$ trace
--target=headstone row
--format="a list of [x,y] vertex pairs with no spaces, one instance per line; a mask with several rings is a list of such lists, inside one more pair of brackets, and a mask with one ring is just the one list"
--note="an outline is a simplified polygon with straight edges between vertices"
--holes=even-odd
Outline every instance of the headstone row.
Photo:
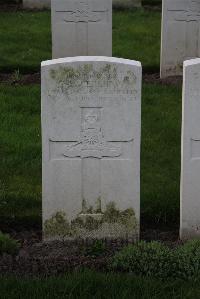
[[[140,139],[141,117],[141,66],[139,62],[116,58],[100,57],[75,57],[42,62],[42,122],[43,156],[43,214],[44,236],[46,240],[59,238],[72,239],[80,238],[85,239],[101,239],[105,238],[138,240],[139,234],[140,212]],[[200,58],[184,62],[183,107],[182,130],[181,196],[181,211],[180,234],[182,239],[200,237],[200,135]]]
[[[121,0],[55,0],[51,0],[52,22],[52,57],[55,58],[81,56],[112,56],[112,4],[120,5]],[[200,56],[200,0],[163,0],[162,11],[162,28],[161,51],[161,61],[160,72],[161,78],[172,76],[182,75],[183,70],[182,66],[184,60],[195,58]],[[44,8],[50,6],[50,0],[24,0],[24,7],[29,8]],[[127,0],[123,1],[124,5],[129,5],[134,2],[136,6],[140,5],[140,1]]]
[[[140,208],[140,138],[141,116],[141,63],[131,60],[103,57],[112,55],[112,0],[89,0],[85,1],[59,0],[52,0],[52,27],[53,57],[58,59],[42,62],[42,121],[43,155],[43,224],[44,236],[46,240],[59,238],[66,239],[101,239],[106,238],[115,239],[124,238],[135,240],[139,238]],[[200,108],[198,101],[200,97],[200,60],[193,60],[184,62],[183,108],[182,161],[181,184],[181,223],[180,230],[181,238],[188,238],[192,236],[199,236],[200,226],[199,222],[200,210],[199,196],[200,152],[199,112]],[[182,73],[182,60],[198,55],[199,26],[198,15],[198,1],[180,0],[164,0],[163,13],[162,47],[161,64],[161,76],[178,75]],[[68,56],[72,58],[60,58]]]

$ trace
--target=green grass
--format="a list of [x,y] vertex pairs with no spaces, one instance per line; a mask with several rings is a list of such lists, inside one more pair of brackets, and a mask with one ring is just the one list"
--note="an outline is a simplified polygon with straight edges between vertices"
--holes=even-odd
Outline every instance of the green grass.
[[[0,153],[2,158],[0,172],[0,221],[23,221],[26,223],[34,221],[38,223],[41,221],[41,153],[40,112],[40,86],[13,86],[0,85],[0,103],[1,109],[0,120],[1,124],[0,131]],[[141,213],[146,222],[159,223],[178,223],[179,213],[179,183],[180,161],[180,129],[181,107],[181,90],[175,87],[167,87],[149,84],[144,84],[143,89],[142,112],[142,142],[141,165],[141,202],[142,206]]]
[[0,296],[2,299],[27,298],[31,299],[46,298],[57,298],[61,299],[68,298],[96,298],[125,299],[129,298],[134,299],[168,299],[166,298],[175,299],[196,299],[200,298],[200,294],[199,281],[195,282],[185,283],[177,281],[173,281],[166,282],[153,279],[147,279],[137,278],[133,276],[124,274],[103,274],[94,272],[86,271],[87,272],[70,274],[60,277],[55,277],[39,279],[35,278],[34,279],[28,278],[23,279],[11,277],[4,277],[0,278]]
[[142,141],[141,164],[141,212],[145,222],[162,223],[174,224],[179,222],[179,197],[180,179],[181,123],[181,89],[174,87],[148,84],[143,86],[142,115]]
[[115,12],[113,20],[113,56],[120,57],[137,60],[141,61],[143,68],[147,70],[159,70],[160,50],[160,12],[152,12],[146,11],[142,10],[138,10],[130,12]]
[[[46,11],[42,12],[24,12],[0,12],[0,18],[1,22],[0,31],[0,58],[0,71],[8,71],[10,72],[18,69],[22,72],[31,72],[39,70],[41,61],[51,59],[51,37],[50,12]],[[127,58],[141,61],[143,65],[146,69],[154,69],[158,70],[159,66],[160,38],[160,12],[150,12],[139,9],[130,12],[124,11],[115,11],[113,14],[113,56]]]
[[5,221],[15,221],[17,216],[18,221],[26,219],[26,222],[36,218],[39,220],[41,205],[41,158],[40,125],[40,90],[39,86],[25,87],[10,87],[0,85],[1,122],[0,133],[1,138],[0,151],[1,158],[0,179],[0,206],[1,222],[5,216]]
[[[41,171],[40,116],[40,86],[14,87],[0,85],[1,122],[0,135],[1,140],[0,149],[2,160],[0,172],[0,211],[1,221],[13,221],[31,223],[41,221]],[[142,142],[141,165],[141,193],[142,217],[149,223],[178,223],[179,213],[179,183],[180,161],[180,139],[181,97],[180,90],[174,87],[168,87],[149,85],[144,85],[143,91],[142,114]],[[40,12],[22,12],[0,12],[1,25],[0,32],[0,53],[1,57],[0,66],[0,71],[13,71],[18,69],[22,72],[31,72],[39,70],[41,60],[51,59],[50,12],[46,11]],[[141,60],[144,68],[158,70],[159,66],[160,34],[160,12],[151,12],[140,9],[133,11],[119,11],[113,13],[113,56]]]
[[0,12],[1,25],[0,32],[0,38],[1,42],[0,47],[0,54],[1,58],[0,67],[0,71],[12,71],[18,69],[21,71],[26,71],[26,72],[39,70],[40,66],[40,62],[43,60],[51,59],[51,47],[50,24],[50,12],[46,11],[47,12],[39,12],[35,13],[31,12]]

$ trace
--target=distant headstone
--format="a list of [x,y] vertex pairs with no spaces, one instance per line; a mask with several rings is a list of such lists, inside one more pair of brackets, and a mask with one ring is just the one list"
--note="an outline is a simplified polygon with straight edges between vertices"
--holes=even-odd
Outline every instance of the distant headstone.
[[75,57],[42,62],[42,129],[43,151],[43,224],[45,240],[62,238],[67,239],[85,238],[137,239],[139,234],[140,186],[140,137],[141,115],[141,66],[139,62],[123,59],[103,57]]
[[51,0],[23,0],[23,8],[28,9],[46,9],[46,8],[50,9],[51,5]]
[[112,56],[112,0],[52,0],[51,6],[52,14],[52,54],[53,58],[57,58],[78,56],[82,56],[86,55],[91,56]]
[[183,61],[188,59],[195,58],[200,56],[200,0],[163,0],[162,27],[162,33],[161,56],[161,77],[165,78],[163,77],[178,75],[182,75],[183,67]]
[[183,89],[183,100],[182,133],[182,158],[181,181],[181,216],[180,235],[182,239],[187,239],[195,237],[200,237],[200,59],[192,59],[184,62],[183,75],[184,80]]

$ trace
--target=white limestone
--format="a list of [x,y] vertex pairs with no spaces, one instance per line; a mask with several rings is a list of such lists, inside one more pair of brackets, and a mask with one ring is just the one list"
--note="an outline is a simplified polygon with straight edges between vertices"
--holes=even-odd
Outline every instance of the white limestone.
[[181,183],[181,212],[180,235],[181,239],[188,239],[194,237],[200,237],[200,59],[192,59],[184,62],[183,75],[184,80],[183,87],[183,99],[182,132],[182,150]]
[[43,163],[43,213],[44,235],[45,240],[63,237],[70,239],[79,237],[86,238],[138,238],[139,232],[140,188],[140,137],[141,115],[141,66],[139,62],[123,59],[103,57],[73,57],[42,62],[42,141]]
[[183,61],[189,59],[199,57],[200,53],[200,0],[163,0],[162,25],[162,31],[161,54],[161,70],[160,70],[162,78],[169,76],[182,75],[183,67]]
[[51,4],[52,18],[52,57],[57,58],[88,55],[89,56],[112,56],[112,0],[52,0]]
[[51,5],[51,0],[23,0],[23,8],[28,9],[46,9],[46,8],[50,9]]

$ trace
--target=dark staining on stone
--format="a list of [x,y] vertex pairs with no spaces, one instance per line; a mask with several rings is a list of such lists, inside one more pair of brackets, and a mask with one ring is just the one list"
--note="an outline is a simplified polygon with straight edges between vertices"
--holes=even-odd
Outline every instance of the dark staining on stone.
[[126,73],[122,72],[123,73],[118,72],[116,65],[107,64],[97,70],[93,64],[84,64],[83,66],[65,67],[64,66],[60,67],[56,70],[50,70],[50,77],[56,81],[56,87],[57,85],[56,91],[60,91],[68,95],[81,91],[84,87],[88,89],[89,92],[98,92],[98,88],[120,88],[124,89],[130,88],[134,88],[136,81],[136,77],[134,73],[129,70]]

